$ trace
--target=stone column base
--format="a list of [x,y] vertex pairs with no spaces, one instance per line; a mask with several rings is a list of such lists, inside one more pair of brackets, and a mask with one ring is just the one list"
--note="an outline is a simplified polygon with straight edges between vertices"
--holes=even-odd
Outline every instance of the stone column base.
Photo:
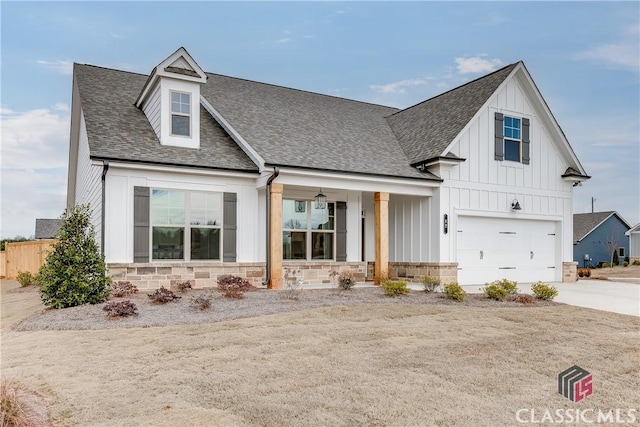
[[[394,279],[400,279],[415,283],[421,283],[422,277],[426,275],[440,279],[442,285],[457,282],[457,263],[424,263],[402,262],[389,262],[389,278]],[[373,279],[375,268],[375,262],[368,262],[367,269],[367,278]]]
[[577,274],[577,262],[563,262],[562,282],[576,282],[578,277]]

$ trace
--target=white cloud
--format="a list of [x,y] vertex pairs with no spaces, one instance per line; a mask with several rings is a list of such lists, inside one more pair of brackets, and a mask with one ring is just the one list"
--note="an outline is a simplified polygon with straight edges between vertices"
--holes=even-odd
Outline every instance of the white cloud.
[[369,88],[379,93],[388,94],[406,94],[406,88],[411,87],[427,85],[428,80],[423,78],[415,78],[413,79],[407,79],[399,81],[381,85],[378,84],[374,85],[370,85]]
[[287,43],[291,41],[291,38],[282,38],[278,40],[275,42],[279,44],[286,43]]
[[65,206],[65,201],[68,155],[69,123],[68,106],[59,102],[54,108],[55,112],[50,109],[39,109],[22,112],[16,112],[3,106],[1,115],[2,145],[0,149],[0,175],[2,179],[2,226],[0,233],[3,237],[13,237],[17,235],[31,236],[35,226],[35,218],[45,217],[58,218]]
[[612,43],[602,43],[593,45],[573,57],[578,60],[588,60],[602,63],[615,68],[625,69],[637,72],[640,72],[640,50],[638,47],[640,43],[640,25],[625,27],[619,37],[619,40]]
[[59,60],[55,61],[37,60],[36,62],[41,65],[43,65],[52,70],[60,74],[67,75],[72,75],[73,71],[73,62],[69,61]]
[[499,59],[484,59],[478,55],[474,57],[465,58],[463,57],[456,57],[455,61],[457,65],[457,69],[460,74],[477,73],[484,73],[491,72],[497,69],[503,62]]

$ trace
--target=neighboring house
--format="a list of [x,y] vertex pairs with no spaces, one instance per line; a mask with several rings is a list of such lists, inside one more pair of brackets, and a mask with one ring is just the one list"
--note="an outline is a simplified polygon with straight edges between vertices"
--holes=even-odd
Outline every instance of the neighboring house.
[[629,250],[630,264],[637,260],[640,261],[640,222],[633,227],[624,234],[629,238]]
[[629,239],[625,234],[631,227],[617,212],[613,211],[589,213],[574,214],[573,226],[574,246],[573,250],[574,260],[581,266],[589,265],[596,266],[600,263],[611,263],[612,252],[615,248],[621,264],[629,253]]
[[93,208],[93,221],[113,279],[134,281],[141,287],[169,286],[175,280],[193,280],[196,286],[213,286],[219,274],[238,274],[277,289],[287,280],[301,279],[306,283],[330,281],[332,270],[352,269],[358,278],[395,276],[419,279],[423,273],[464,284],[482,283],[504,277],[522,282],[571,280],[576,275],[572,255],[572,188],[589,178],[522,62],[515,63],[404,110],[205,72],[182,47],[145,75],[81,64],[74,65],[68,193],[68,206],[89,202]]
[[35,239],[39,240],[42,239],[54,239],[60,229],[61,225],[61,219],[36,219],[35,232]]

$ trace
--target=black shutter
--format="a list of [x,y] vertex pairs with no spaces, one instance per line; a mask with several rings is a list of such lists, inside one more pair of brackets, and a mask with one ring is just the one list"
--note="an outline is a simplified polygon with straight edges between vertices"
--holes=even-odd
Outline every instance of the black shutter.
[[495,115],[495,159],[500,161],[504,160],[504,135],[503,120],[504,122],[503,114],[496,112]]
[[223,200],[223,262],[236,262],[237,257],[236,253],[237,241],[237,193],[224,193]]
[[523,118],[522,121],[522,163],[527,165],[530,164],[530,122],[528,118]]
[[336,262],[346,262],[347,258],[347,252],[346,248],[347,244],[347,235],[346,218],[347,206],[346,202],[336,202],[336,212],[335,216],[336,222]]
[[136,186],[134,189],[134,232],[133,236],[134,252],[134,263],[145,263],[149,262],[149,242],[150,220],[150,191],[148,187],[140,187]]

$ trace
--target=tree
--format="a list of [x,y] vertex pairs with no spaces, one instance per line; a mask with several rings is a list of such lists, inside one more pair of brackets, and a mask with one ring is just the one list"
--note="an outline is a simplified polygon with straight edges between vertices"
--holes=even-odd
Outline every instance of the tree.
[[56,237],[58,241],[53,246],[38,274],[38,282],[40,286],[41,299],[45,305],[55,308],[62,308],[71,307],[88,303],[95,304],[105,301],[109,293],[110,278],[106,276],[106,266],[95,239],[95,227],[90,223],[91,216],[90,205],[76,205],[72,210],[66,209],[61,217],[62,223],[61,228]]
[[606,249],[607,249],[610,256],[610,267],[613,268],[614,264],[614,258],[616,258],[617,253],[619,246],[618,242],[617,237],[613,231],[614,230],[610,230],[607,237],[605,244]]

